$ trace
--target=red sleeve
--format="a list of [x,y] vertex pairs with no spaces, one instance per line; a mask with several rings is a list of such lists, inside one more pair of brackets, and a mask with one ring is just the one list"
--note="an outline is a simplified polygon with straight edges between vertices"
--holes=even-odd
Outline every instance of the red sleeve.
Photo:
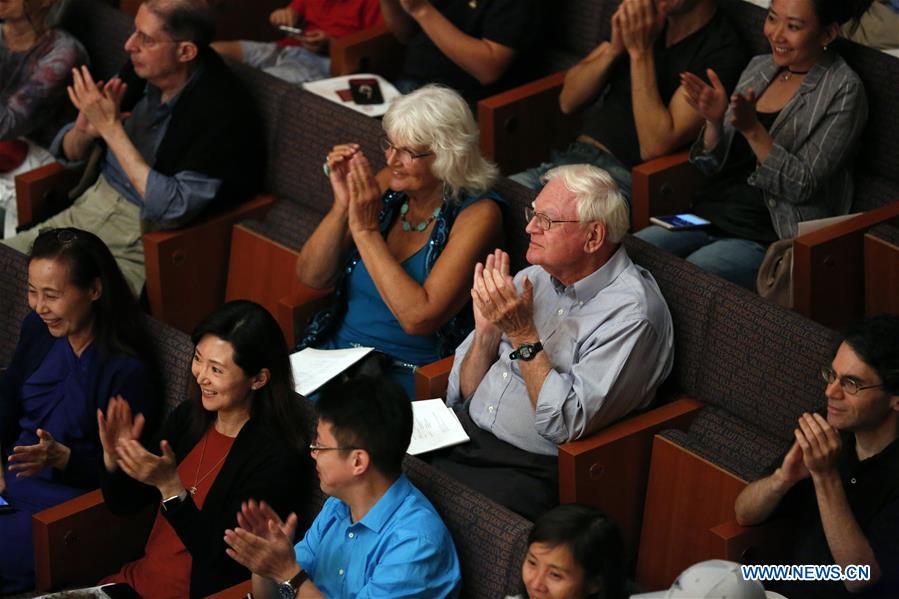
[[306,5],[306,0],[291,0],[289,7],[296,15],[302,19],[305,17]]
[[380,10],[380,0],[364,0],[364,4],[362,12],[363,22],[362,24],[365,29],[377,25],[383,24],[383,19]]

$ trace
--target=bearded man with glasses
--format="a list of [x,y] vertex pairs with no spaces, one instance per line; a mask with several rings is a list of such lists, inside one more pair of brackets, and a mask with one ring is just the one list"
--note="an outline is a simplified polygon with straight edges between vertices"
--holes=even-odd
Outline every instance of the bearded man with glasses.
[[804,413],[798,420],[794,443],[774,473],[747,486],[736,500],[736,520],[743,525],[756,525],[774,516],[791,516],[797,527],[791,563],[849,566],[862,565],[870,566],[870,580],[791,582],[772,588],[790,597],[830,597],[859,593],[866,597],[899,597],[899,423],[899,316],[885,315],[867,320],[847,331],[831,364],[820,370],[825,383],[826,415]]
[[530,242],[526,257],[532,266],[511,277],[508,254],[498,250],[475,268],[472,295],[476,328],[457,349],[448,385],[447,402],[455,411],[472,441],[432,456],[432,463],[501,504],[533,520],[558,503],[557,445],[589,435],[651,402],[657,388],[671,370],[673,359],[673,332],[670,312],[651,273],[633,263],[620,243],[629,226],[628,205],[609,173],[591,165],[570,165],[549,171],[546,184],[527,213]]
[[214,203],[218,209],[248,199],[261,185],[264,149],[259,122],[248,92],[209,45],[214,35],[214,22],[205,0],[149,0],[141,5],[135,18],[134,31],[123,46],[131,57],[118,76],[105,83],[96,81],[86,66],[72,71],[73,81],[67,94],[79,112],[77,119],[60,130],[49,151],[66,165],[79,164],[98,153],[99,177],[65,210],[25,232],[3,241],[26,254],[41,228],[75,227],[95,233],[108,245],[134,293],[140,294],[145,279],[142,231],[181,227]]

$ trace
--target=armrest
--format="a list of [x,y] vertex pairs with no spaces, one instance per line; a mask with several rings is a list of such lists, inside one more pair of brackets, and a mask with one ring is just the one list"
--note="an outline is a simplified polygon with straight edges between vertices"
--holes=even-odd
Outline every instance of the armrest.
[[414,373],[415,391],[415,396],[416,400],[439,398],[445,399],[448,382],[448,378],[454,361],[454,356],[449,356],[435,362],[417,368]]
[[156,503],[139,514],[125,517],[113,515],[105,506],[101,491],[95,490],[54,507],[34,514],[32,520],[36,582],[36,589],[42,592],[67,586],[94,584],[103,577],[115,572],[125,563],[141,556],[156,510]]
[[562,113],[559,104],[559,97],[566,71],[561,71],[548,76],[482,100],[478,104],[478,114],[481,148],[485,156],[498,164],[502,173],[507,175],[519,172],[548,160],[551,149],[565,147],[577,136],[582,120],[579,115],[566,115]]
[[740,525],[735,521],[726,522],[709,529],[711,554],[716,558],[747,564],[764,563],[789,563],[787,548],[791,546],[793,527],[787,519],[776,519],[757,526],[748,527]]
[[298,334],[315,314],[328,306],[333,300],[333,289],[316,289],[303,285],[298,284],[298,288],[293,291],[287,296],[278,300],[274,316],[284,332],[289,347],[293,347],[298,339]]
[[899,217],[899,200],[805,235],[796,237],[794,241],[793,287],[794,309],[806,316],[829,327],[839,329],[862,318],[864,314],[864,235],[872,226]]
[[252,580],[247,580],[247,581],[240,583],[207,597],[207,599],[244,599],[249,596],[252,591]]
[[576,502],[597,507],[614,519],[619,526],[628,552],[634,552],[638,545],[654,435],[662,430],[687,427],[703,403],[695,399],[683,398],[614,424],[587,438],[559,445],[559,496],[562,503]]
[[222,212],[210,216],[193,225],[173,230],[152,232],[143,235],[146,275],[146,290],[153,316],[185,332],[190,332],[198,322],[222,303],[225,293],[228,266],[226,257],[230,255],[231,229],[235,223],[251,218],[262,218],[274,203],[273,196],[261,196]]
[[640,164],[632,169],[632,229],[637,232],[650,224],[649,220],[650,216],[672,214],[687,211],[690,207],[693,194],[701,183],[702,175],[689,161],[689,152],[680,152]]
[[77,171],[66,169],[61,163],[55,162],[22,174],[15,177],[16,196],[19,226],[23,227],[41,222],[69,206],[72,201],[67,194],[78,182],[81,174]]
[[360,72],[368,72],[377,73],[390,79],[398,74],[403,63],[405,48],[390,32],[386,25],[380,25],[332,40],[330,45],[331,75],[335,77]]

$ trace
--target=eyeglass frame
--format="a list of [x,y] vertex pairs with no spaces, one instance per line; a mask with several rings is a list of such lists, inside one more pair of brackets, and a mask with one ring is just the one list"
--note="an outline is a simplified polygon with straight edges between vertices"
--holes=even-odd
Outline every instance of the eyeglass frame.
[[[412,164],[417,159],[424,158],[435,154],[432,150],[424,153],[415,153],[410,149],[397,146],[392,143],[386,135],[381,135],[379,139],[379,144],[382,150],[386,153],[392,150],[401,163],[406,164]],[[403,159],[403,153],[409,156],[409,160],[407,161]]]
[[[533,207],[527,206],[524,209],[524,213],[527,223],[529,223],[536,218],[537,222],[537,226],[543,231],[549,231],[553,224],[578,223],[583,222],[579,220],[554,220],[544,213],[536,211]],[[540,223],[546,222],[550,224],[545,227]]]
[[358,447],[343,447],[337,446],[333,447],[321,446],[314,444],[309,444],[309,449],[310,453],[312,453],[330,450],[337,450],[348,451],[362,449]]
[[136,37],[137,46],[143,49],[152,49],[160,44],[178,44],[188,40],[180,40],[176,39],[168,40],[156,40],[145,33],[137,29],[134,29],[129,36],[129,38]]
[[860,386],[858,382],[854,378],[842,376],[838,377],[836,372],[831,366],[821,366],[820,373],[825,382],[829,385],[839,379],[840,386],[843,391],[849,395],[855,396],[861,391],[869,389],[885,387],[885,383],[870,385],[866,385]]

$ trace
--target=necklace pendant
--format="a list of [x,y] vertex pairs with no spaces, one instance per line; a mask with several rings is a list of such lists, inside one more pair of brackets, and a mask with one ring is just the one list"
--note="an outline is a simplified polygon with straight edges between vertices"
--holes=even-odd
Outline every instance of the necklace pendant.
[[476,9],[478,5],[478,0],[469,0],[468,5],[471,9]]
[[197,488],[196,486],[192,486],[189,488],[189,492],[191,496],[195,495],[197,492]]

